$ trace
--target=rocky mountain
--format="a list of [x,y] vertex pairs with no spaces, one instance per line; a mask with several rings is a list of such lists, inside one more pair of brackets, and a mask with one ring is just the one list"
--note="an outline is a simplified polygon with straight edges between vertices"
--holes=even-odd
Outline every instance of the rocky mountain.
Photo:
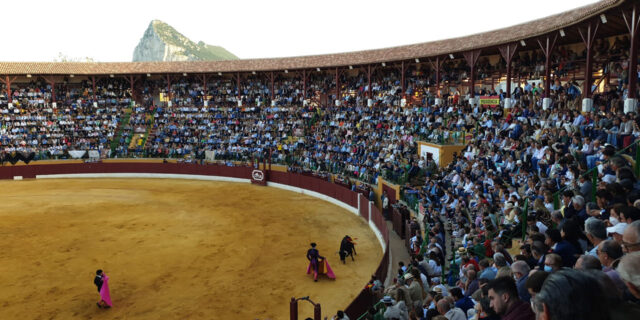
[[167,24],[159,20],[152,20],[134,51],[133,56],[133,62],[154,61],[192,61],[215,60],[232,60],[239,59],[234,54],[219,46],[208,45],[201,41],[197,43],[192,41]]

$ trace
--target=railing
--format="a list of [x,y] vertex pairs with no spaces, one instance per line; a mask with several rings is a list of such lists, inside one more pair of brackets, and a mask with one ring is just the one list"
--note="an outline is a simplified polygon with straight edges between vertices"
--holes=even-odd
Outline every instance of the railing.
[[475,137],[477,131],[453,130],[447,130],[435,129],[430,132],[420,135],[420,140],[423,141],[441,145],[464,145],[472,139],[469,138]]
[[[378,314],[383,315],[386,310],[386,305],[381,301],[378,302],[371,307],[376,310],[376,314]],[[367,316],[368,312],[366,312],[356,319],[359,320],[364,320]]]
[[424,178],[428,171],[424,169],[420,169],[414,174],[410,174],[410,167],[409,170],[405,169],[399,174],[395,174],[390,172],[390,170],[384,169],[382,172],[382,176],[385,180],[397,185],[404,185],[409,182],[413,179],[418,179],[424,182]]
[[402,188],[401,191],[401,200],[405,202],[409,208],[415,212],[419,212],[419,207],[420,199],[418,195],[418,192],[407,192],[406,189]]

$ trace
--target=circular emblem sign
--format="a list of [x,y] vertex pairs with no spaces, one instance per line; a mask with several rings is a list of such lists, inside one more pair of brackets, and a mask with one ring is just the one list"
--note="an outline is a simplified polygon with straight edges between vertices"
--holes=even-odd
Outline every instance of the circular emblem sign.
[[257,181],[263,181],[264,179],[264,173],[260,170],[253,170],[252,173],[252,178]]

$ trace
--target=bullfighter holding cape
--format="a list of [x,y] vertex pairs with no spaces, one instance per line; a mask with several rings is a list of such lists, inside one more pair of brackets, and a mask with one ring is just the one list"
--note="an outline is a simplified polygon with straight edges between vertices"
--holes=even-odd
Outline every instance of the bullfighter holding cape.
[[335,279],[335,275],[332,270],[328,262],[325,257],[319,255],[319,251],[316,248],[316,243],[311,243],[311,248],[307,252],[307,259],[309,260],[309,264],[307,270],[307,274],[310,274],[313,270],[314,280],[316,282],[319,274],[326,274],[330,279]]
[[110,294],[108,282],[109,278],[103,271],[99,269],[96,273],[96,277],[94,279],[94,284],[96,285],[101,298],[100,302],[96,303],[99,308],[108,308],[112,307],[112,302],[110,296]]

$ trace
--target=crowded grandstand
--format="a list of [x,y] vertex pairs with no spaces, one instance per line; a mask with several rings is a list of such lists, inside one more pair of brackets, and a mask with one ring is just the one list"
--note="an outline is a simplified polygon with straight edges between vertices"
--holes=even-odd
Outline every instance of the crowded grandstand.
[[[640,319],[640,118],[638,114],[638,35],[640,9],[635,1],[605,0],[589,6],[508,29],[446,41],[341,55],[207,63],[0,63],[1,158],[4,167],[22,161],[32,165],[44,160],[81,159],[92,163],[114,158],[153,158],[200,165],[251,166],[258,162],[285,166],[287,171],[333,181],[366,195],[405,241],[405,260],[391,265],[388,278],[375,277],[362,289],[366,297],[338,312],[334,319]],[[456,146],[445,161],[421,150],[423,145]]]

